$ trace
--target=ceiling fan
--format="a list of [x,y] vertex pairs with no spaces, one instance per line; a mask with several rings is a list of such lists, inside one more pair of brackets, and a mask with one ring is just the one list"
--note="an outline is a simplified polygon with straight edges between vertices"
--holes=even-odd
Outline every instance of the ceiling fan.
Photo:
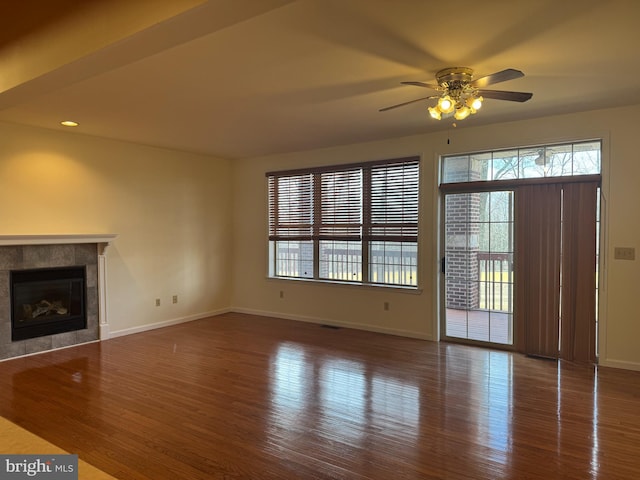
[[476,112],[482,105],[484,98],[509,101],[524,102],[532,97],[533,93],[496,90],[488,90],[483,87],[502,82],[522,77],[524,73],[515,69],[507,69],[475,79],[473,77],[473,69],[466,67],[452,67],[438,71],[436,75],[437,84],[433,84],[413,81],[400,82],[404,85],[412,85],[435,90],[442,93],[417,99],[380,109],[380,111],[385,111],[400,107],[424,100],[438,99],[437,105],[427,108],[431,116],[439,121],[443,115],[453,114],[455,120],[461,120]]

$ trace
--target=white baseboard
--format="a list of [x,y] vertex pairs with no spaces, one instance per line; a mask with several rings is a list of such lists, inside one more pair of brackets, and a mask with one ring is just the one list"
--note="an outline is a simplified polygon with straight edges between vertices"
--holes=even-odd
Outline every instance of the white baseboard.
[[233,312],[292,320],[310,323],[362,330],[417,339],[433,341],[433,336],[407,330],[387,328],[368,324],[359,324],[343,322],[315,317],[296,315],[285,314],[278,312],[273,312],[249,309],[244,308],[232,307],[229,311]]
[[599,366],[606,367],[622,369],[637,371],[640,371],[640,365],[639,363],[620,360],[603,359],[599,359],[598,364]]
[[143,332],[188,322],[222,314],[231,312],[231,309],[221,309],[213,311],[204,312],[187,316],[155,323],[128,328],[110,332],[107,338],[114,338]]

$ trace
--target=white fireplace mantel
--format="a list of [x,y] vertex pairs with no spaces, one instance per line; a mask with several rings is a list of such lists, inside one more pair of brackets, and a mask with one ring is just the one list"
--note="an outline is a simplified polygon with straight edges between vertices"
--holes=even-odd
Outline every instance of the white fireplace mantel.
[[30,234],[25,235],[0,235],[0,246],[23,245],[39,245],[62,244],[101,243],[108,244],[116,238],[118,234]]

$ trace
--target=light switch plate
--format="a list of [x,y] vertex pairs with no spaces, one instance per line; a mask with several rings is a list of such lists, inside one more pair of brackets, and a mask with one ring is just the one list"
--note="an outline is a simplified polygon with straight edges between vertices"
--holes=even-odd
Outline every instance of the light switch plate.
[[635,248],[631,247],[614,247],[614,258],[622,260],[635,260]]

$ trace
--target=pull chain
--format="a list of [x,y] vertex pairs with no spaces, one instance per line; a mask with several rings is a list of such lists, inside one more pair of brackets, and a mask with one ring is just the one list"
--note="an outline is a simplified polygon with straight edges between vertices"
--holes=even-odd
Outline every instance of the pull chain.
[[[451,143],[450,136],[451,131],[449,128],[447,131],[447,144],[449,145]],[[455,128],[457,127],[457,125],[454,121],[454,123],[452,123],[452,127]]]

